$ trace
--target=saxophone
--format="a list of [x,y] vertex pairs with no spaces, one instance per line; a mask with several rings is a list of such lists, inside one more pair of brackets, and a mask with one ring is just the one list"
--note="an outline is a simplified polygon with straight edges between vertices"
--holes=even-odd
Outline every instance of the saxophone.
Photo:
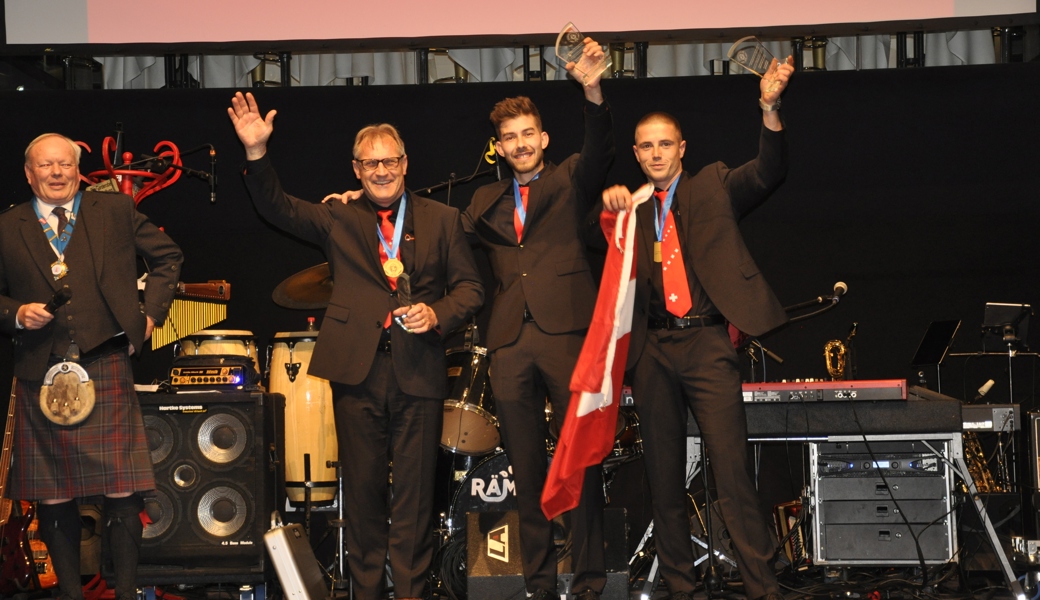
[[1005,491],[1004,487],[996,482],[990,470],[983,450],[975,432],[967,431],[962,434],[964,457],[969,472],[978,493],[992,493]]
[[834,339],[827,342],[824,349],[824,356],[826,363],[827,370],[832,380],[836,381],[845,379],[846,355],[846,346],[842,341]]

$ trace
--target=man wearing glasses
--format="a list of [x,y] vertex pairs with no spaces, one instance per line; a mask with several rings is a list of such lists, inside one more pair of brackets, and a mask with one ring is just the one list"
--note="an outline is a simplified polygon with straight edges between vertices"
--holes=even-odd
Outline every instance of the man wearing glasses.
[[[387,124],[371,125],[358,132],[353,149],[353,168],[365,191],[362,200],[349,203],[310,203],[285,194],[266,154],[276,110],[262,116],[253,95],[236,93],[228,112],[247,154],[245,183],[259,214],[271,223],[303,239],[322,246],[335,283],[308,373],[331,381],[347,518],[346,542],[355,598],[367,600],[383,599],[386,561],[388,554],[396,599],[421,598],[434,551],[433,512],[435,469],[441,431],[442,401],[447,395],[447,368],[442,337],[466,322],[483,303],[483,289],[457,210],[405,191],[404,182],[408,164],[404,144],[395,128]],[[393,493],[389,495],[390,463],[393,467]]]

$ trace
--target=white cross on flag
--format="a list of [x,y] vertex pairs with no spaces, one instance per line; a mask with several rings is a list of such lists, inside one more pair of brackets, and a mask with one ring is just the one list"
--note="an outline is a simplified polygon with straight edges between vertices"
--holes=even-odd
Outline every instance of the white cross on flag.
[[602,461],[613,447],[624,370],[627,359],[635,292],[636,217],[634,207],[649,198],[653,191],[652,186],[644,186],[633,194],[633,210],[616,213],[605,211],[600,215],[601,226],[609,245],[594,314],[571,380],[571,399],[541,499],[543,513],[550,519],[576,507],[580,499],[585,469]]

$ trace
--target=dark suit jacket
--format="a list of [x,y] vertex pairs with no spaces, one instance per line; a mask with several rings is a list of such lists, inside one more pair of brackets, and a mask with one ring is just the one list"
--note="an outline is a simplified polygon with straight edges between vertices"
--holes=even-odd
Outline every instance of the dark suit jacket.
[[[355,386],[364,381],[372,367],[387,312],[399,306],[382,269],[378,251],[377,217],[369,200],[315,204],[285,194],[267,157],[250,163],[244,179],[258,212],[272,224],[323,248],[335,283],[308,373],[336,382]],[[412,211],[415,235],[414,265],[407,265],[414,303],[425,302],[436,313],[441,334],[447,335],[460,326],[483,304],[483,289],[457,210],[409,192],[406,210]],[[442,399],[447,396],[447,371],[442,336],[434,331],[415,336],[392,324],[391,329],[392,356],[398,383],[405,394]]]
[[[695,175],[682,173],[674,196],[672,209],[676,218],[687,272],[694,274],[715,306],[731,324],[751,335],[761,335],[787,321],[785,312],[748,251],[739,229],[739,220],[765,199],[782,180],[786,172],[786,146],[783,133],[762,128],[758,158],[732,170],[720,162],[705,167]],[[642,351],[646,334],[651,288],[651,267],[661,268],[652,263],[653,243],[655,239],[653,198],[637,208],[638,222],[637,283],[628,367],[634,366]]]
[[[133,199],[121,194],[84,192],[73,235],[87,237],[94,262],[98,285],[109,309],[137,351],[143,350],[147,314],[160,325],[165,319],[179,278],[183,256],[178,246],[143,214],[137,211]],[[29,381],[40,380],[45,373],[51,347],[52,326],[33,331],[16,329],[15,320],[18,308],[25,303],[47,302],[62,285],[62,281],[55,281],[50,271],[55,256],[37,219],[32,200],[14,207],[0,216],[0,328],[15,338],[15,376]],[[88,322],[77,324],[76,341],[84,353],[105,341],[105,337]],[[143,303],[139,302],[136,258],[139,254],[150,268]]]
[[589,209],[600,200],[603,185],[614,155],[611,112],[607,109],[598,114],[584,113],[585,135],[581,153],[569,157],[558,166],[547,162],[538,178],[530,183],[522,244],[518,244],[510,221],[506,232],[495,228],[492,220],[495,205],[504,194],[512,195],[512,177],[478,188],[463,216],[463,223],[471,242],[481,244],[488,255],[497,285],[487,336],[487,346],[491,351],[513,342],[520,332],[525,304],[541,329],[552,334],[579,331],[588,327],[595,306],[596,286],[586,254],[585,238],[589,229]]

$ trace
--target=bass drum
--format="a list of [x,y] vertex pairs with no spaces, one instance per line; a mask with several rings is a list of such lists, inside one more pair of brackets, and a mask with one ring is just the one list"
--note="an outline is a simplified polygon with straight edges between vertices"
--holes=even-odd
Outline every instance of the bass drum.
[[247,330],[201,330],[180,340],[178,344],[177,356],[214,355],[227,355],[246,356],[252,358],[254,363],[254,370],[259,374],[261,367],[257,353],[256,338],[252,332]]
[[459,349],[449,350],[447,354],[449,397],[444,401],[441,446],[450,452],[473,456],[483,455],[495,450],[500,445],[500,435],[494,407],[494,399],[489,380],[489,361],[486,348],[476,347],[471,350]]
[[269,366],[269,391],[285,395],[285,435],[284,446],[286,490],[289,501],[295,503],[305,503],[306,464],[305,455],[310,457],[311,502],[315,504],[327,504],[333,501],[337,492],[338,482],[335,468],[326,466],[328,461],[338,461],[338,441],[335,424],[332,393],[329,381],[308,374],[308,369],[317,339],[318,331],[276,333],[272,341]]
[[455,492],[451,503],[449,519],[447,524],[450,534],[454,535],[466,528],[467,513],[472,512],[505,511],[517,509],[516,491],[511,467],[504,451],[500,450],[482,459],[462,480]]

